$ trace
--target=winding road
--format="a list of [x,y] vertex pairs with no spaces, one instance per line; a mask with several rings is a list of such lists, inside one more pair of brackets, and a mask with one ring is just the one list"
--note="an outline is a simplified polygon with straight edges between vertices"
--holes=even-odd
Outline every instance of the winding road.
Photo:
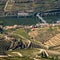
[[37,13],[37,15],[36,15],[42,22],[46,24],[46,22],[39,14],[41,13]]

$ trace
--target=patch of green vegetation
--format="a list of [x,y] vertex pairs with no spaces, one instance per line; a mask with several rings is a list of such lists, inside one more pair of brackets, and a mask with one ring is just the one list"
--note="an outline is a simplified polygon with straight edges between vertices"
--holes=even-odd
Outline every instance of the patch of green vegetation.
[[10,57],[4,58],[0,58],[0,60],[29,60],[27,59],[32,60],[34,60],[26,56],[25,57],[21,57],[17,56],[18,57],[14,56],[16,57]]
[[0,40],[0,51],[5,51],[9,49],[10,44],[11,43],[4,40]]
[[4,58],[0,58],[0,60],[7,60]]
[[16,57],[14,53],[14,56],[6,58],[6,60],[29,60],[27,59],[32,60],[33,60],[34,56],[34,52],[37,52],[38,50],[39,49],[35,49],[31,48],[33,49],[30,48],[28,49],[16,49],[11,51],[7,51],[6,53],[12,55],[13,55],[12,52],[20,52],[23,56],[24,57],[20,57],[16,55]]
[[41,51],[35,48],[29,49],[31,48],[27,49],[19,49],[21,50],[17,49],[12,51],[9,51],[6,53],[11,54],[11,52],[19,52],[24,56],[22,57],[17,56],[11,57],[6,58],[6,60],[20,60],[18,59],[25,60],[25,59],[27,60],[30,59],[28,60],[33,60],[33,58],[44,60],[57,60],[55,59],[59,60],[58,57],[59,56],[52,56],[48,58],[42,58],[40,54],[39,57],[36,57],[35,53],[39,51]]
[[28,33],[23,29],[16,29],[18,30],[14,31],[15,32],[13,33],[17,35],[18,34],[24,37],[29,39]]

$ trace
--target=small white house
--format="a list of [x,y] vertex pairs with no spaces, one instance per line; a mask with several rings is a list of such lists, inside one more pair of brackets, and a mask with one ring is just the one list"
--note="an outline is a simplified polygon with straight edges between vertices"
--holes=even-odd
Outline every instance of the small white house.
[[18,16],[29,16],[29,13],[22,12],[18,12]]

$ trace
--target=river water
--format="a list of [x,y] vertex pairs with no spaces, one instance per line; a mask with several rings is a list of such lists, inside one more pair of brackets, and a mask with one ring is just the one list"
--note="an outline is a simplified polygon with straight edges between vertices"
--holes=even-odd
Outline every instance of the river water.
[[[33,25],[39,23],[37,22],[41,22],[40,19],[35,16],[31,16],[33,17],[0,17],[0,22],[4,22],[3,23],[4,26],[9,25],[13,25],[17,24],[18,25]],[[60,15],[47,15],[49,16],[44,16],[43,19],[47,21],[49,23],[53,23],[57,21],[58,20],[60,20]]]
[[55,22],[60,20],[60,14],[56,14],[58,15],[49,15],[42,17],[49,23],[57,23]]

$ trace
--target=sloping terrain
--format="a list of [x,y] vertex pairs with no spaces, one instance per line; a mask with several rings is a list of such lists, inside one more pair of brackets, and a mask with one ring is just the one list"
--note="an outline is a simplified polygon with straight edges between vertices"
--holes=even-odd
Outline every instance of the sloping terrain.
[[[60,56],[60,37],[59,39],[60,33],[60,28],[58,27],[43,27],[41,28],[34,28],[30,29],[22,28],[7,30],[5,30],[3,34],[0,34],[0,48],[1,46],[0,51],[3,51],[1,52],[5,51],[4,52],[7,51],[6,53],[8,54],[8,58],[4,58],[7,60],[9,59],[14,60],[20,60],[18,59],[24,60],[24,59],[28,60],[28,58],[31,60],[39,59],[44,60],[42,59],[47,60],[51,59],[49,60],[53,59],[54,60],[52,57],[54,57],[54,54],[57,59],[56,55]],[[46,56],[50,55],[51,57],[52,58],[46,58],[46,59],[41,57],[41,53],[44,52],[48,55]],[[3,60],[3,58],[0,58],[1,59]],[[57,52],[57,53],[54,52],[58,51]],[[24,57],[19,57],[22,56]]]
[[[58,7],[59,8],[59,6],[57,6],[57,4],[58,3],[57,0],[52,0],[50,1],[50,0],[34,0],[34,3],[33,0],[30,1],[30,2],[27,0],[25,1],[23,0],[23,1],[19,1],[19,0],[17,1],[15,0],[15,2],[13,2],[15,4],[13,5],[15,7],[11,8],[12,4],[10,3],[7,4],[7,6],[6,6],[6,10],[20,10],[20,11],[24,11],[24,10],[34,10],[35,9],[35,12],[46,11],[46,10],[54,9]],[[28,6],[27,5],[28,4]],[[31,1],[32,1],[32,2]],[[31,2],[31,3],[30,2]]]
[[60,34],[55,34],[57,35],[53,37],[46,42],[44,44],[50,47],[59,46],[60,44]]

